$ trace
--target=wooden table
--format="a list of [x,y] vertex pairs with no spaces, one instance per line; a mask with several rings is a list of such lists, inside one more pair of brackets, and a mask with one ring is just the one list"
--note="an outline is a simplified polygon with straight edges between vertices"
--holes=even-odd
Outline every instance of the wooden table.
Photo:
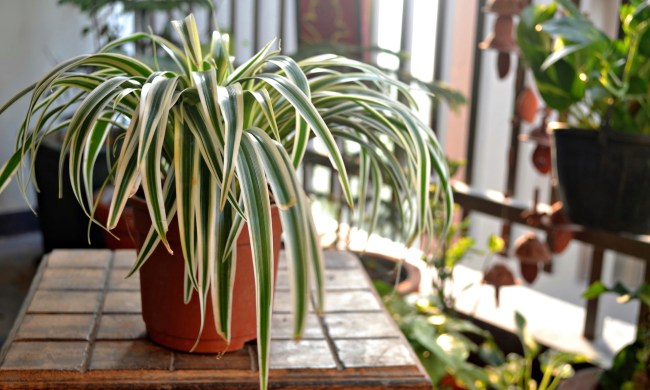
[[[94,386],[104,388],[138,387],[142,388],[181,387],[202,388],[257,388],[258,375],[255,343],[251,343],[243,350],[226,354],[220,358],[210,355],[179,353],[160,347],[148,341],[141,315],[138,278],[123,279],[134,260],[133,251],[79,250],[57,250],[43,259],[22,309],[0,354],[0,388],[69,388]],[[330,251],[325,254],[327,286],[326,316],[321,317],[311,312],[304,338],[298,342],[291,340],[291,317],[286,268],[279,268],[272,326],[270,388],[310,388],[423,389],[432,387],[410,347],[383,308],[357,258],[349,253]]]

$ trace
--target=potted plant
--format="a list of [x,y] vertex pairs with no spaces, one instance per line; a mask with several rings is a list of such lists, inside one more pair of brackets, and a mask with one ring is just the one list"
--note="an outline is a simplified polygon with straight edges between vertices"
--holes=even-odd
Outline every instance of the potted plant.
[[[135,193],[142,197],[136,203],[136,224],[147,229],[139,235],[140,247],[132,273],[140,270],[143,304],[162,303],[151,315],[143,314],[150,335],[159,332],[161,325],[151,323],[157,318],[182,324],[199,318],[188,349],[202,350],[200,341],[211,341],[209,333],[225,340],[225,348],[236,338],[257,337],[261,387],[267,387],[270,324],[274,279],[274,260],[279,249],[279,235],[271,232],[281,223],[292,289],[295,338],[302,334],[308,308],[310,279],[314,279],[317,310],[323,310],[323,280],[320,247],[307,200],[296,175],[310,138],[321,139],[332,164],[337,170],[348,205],[354,205],[353,191],[336,139],[357,145],[356,163],[360,166],[356,207],[368,212],[371,232],[376,223],[380,192],[387,186],[394,193],[400,211],[403,240],[410,245],[421,232],[431,231],[434,224],[428,192],[433,170],[437,173],[439,192],[444,193],[445,227],[451,216],[452,198],[445,161],[433,131],[421,122],[409,106],[413,103],[407,87],[367,64],[327,54],[297,62],[273,49],[273,41],[241,65],[235,68],[226,36],[216,30],[208,47],[201,44],[193,16],[172,23],[179,34],[182,48],[154,34],[138,33],[109,43],[98,52],[66,60],[0,108],[0,114],[21,97],[31,93],[27,114],[20,128],[15,152],[0,171],[0,191],[16,175],[23,186],[30,182],[21,169],[27,156],[37,154],[44,135],[66,130],[61,154],[69,152],[70,166],[65,173],[59,164],[58,176],[69,176],[75,196],[91,220],[110,229],[115,226],[126,204]],[[98,221],[94,216],[96,204],[92,189],[81,180],[92,175],[100,149],[109,148],[109,176],[103,185],[115,187],[107,221]],[[252,336],[236,335],[240,326],[235,318],[241,309],[233,309],[241,290],[254,291],[256,325]],[[138,41],[150,42],[153,50],[153,65],[115,51],[123,45]],[[114,144],[106,145],[110,125],[122,129]],[[169,293],[166,272],[177,279],[178,292]],[[158,57],[165,55],[174,65],[172,69],[160,69]],[[59,123],[55,121],[69,106],[75,110],[72,117]],[[75,91],[72,98],[62,103],[57,97],[69,90]],[[255,271],[248,279],[240,275],[247,266]],[[197,312],[184,312],[194,304]],[[399,163],[393,153],[405,156]],[[144,292],[151,284],[157,291]],[[181,304],[170,309],[172,300]],[[400,103],[397,94],[409,104]]]
[[650,9],[647,2],[634,0],[620,6],[620,38],[613,39],[596,27],[568,0],[558,0],[546,5],[531,5],[522,11],[517,31],[517,40],[524,59],[530,65],[539,93],[549,107],[558,111],[562,125],[553,126],[555,169],[561,195],[572,222],[611,231],[623,231],[640,234],[650,233],[650,108],[650,30]]

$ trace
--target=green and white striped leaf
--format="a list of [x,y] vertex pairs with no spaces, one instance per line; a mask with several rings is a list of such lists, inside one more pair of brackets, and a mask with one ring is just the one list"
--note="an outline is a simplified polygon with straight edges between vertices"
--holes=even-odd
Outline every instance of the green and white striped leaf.
[[304,72],[292,58],[282,55],[276,55],[268,59],[268,62],[278,66],[282,70],[289,80],[290,80],[309,98],[311,97],[310,84]]
[[170,254],[174,254],[167,240],[166,235],[168,228],[168,222],[164,202],[164,198],[162,188],[161,162],[162,150],[165,133],[166,124],[166,120],[158,123],[159,129],[154,133],[155,137],[150,148],[147,150],[140,167],[140,171],[142,188],[146,201],[152,224],[165,247]]
[[[233,292],[237,260],[237,245],[228,246],[228,237],[233,227],[236,214],[228,203],[226,203],[224,209],[220,211],[216,206],[216,221],[213,225],[216,230],[209,234],[215,239],[215,253],[210,264],[213,268],[211,271],[211,298],[213,306],[213,314],[217,332],[228,342],[231,340],[231,325]],[[219,198],[218,189],[214,196],[215,200]],[[237,232],[241,233],[241,227]]]
[[83,163],[84,167],[83,174],[83,180],[86,197],[88,204],[93,204],[93,190],[92,186],[94,169],[97,158],[102,151],[112,125],[109,119],[113,116],[111,112],[105,116],[106,121],[100,121],[96,122],[87,138],[87,141],[84,150]]
[[196,169],[197,173],[195,177],[198,189],[194,204],[194,215],[196,227],[196,253],[198,293],[201,320],[200,327],[195,344],[191,350],[193,351],[199,343],[204,327],[206,315],[206,308],[209,289],[213,281],[214,263],[216,260],[216,227],[218,208],[218,188],[205,162],[199,160]]
[[292,104],[300,115],[317,135],[324,143],[329,153],[329,157],[332,164],[339,174],[339,179],[342,185],[344,194],[349,205],[352,207],[353,203],[349,181],[342,157],[335,141],[325,123],[309,99],[293,84],[277,75],[269,74],[261,74],[254,77],[268,84],[276,90]]
[[163,145],[168,127],[168,119],[171,108],[176,97],[174,93],[179,77],[166,78],[164,73],[154,73],[142,88],[141,101],[139,108],[140,121],[138,131],[139,140],[137,161],[142,180],[142,186],[152,222],[162,242],[170,253],[173,253],[166,238],[166,233],[168,226],[164,208],[162,189],[162,179],[160,162],[162,157]]
[[138,131],[139,138],[138,145],[138,165],[141,165],[144,158],[158,130],[164,131],[174,96],[174,92],[178,81],[177,77],[168,78],[162,73],[156,73],[143,85],[141,95],[141,101],[139,108],[140,125]]
[[308,126],[306,121],[300,117],[296,111],[295,124],[295,135],[293,140],[292,157],[293,166],[297,169],[300,165],[308,148],[309,142],[310,129]]
[[219,203],[221,209],[223,209],[230,191],[230,187],[233,180],[236,160],[243,131],[244,114],[243,103],[243,91],[239,82],[225,87],[218,87],[218,101],[222,114],[224,122],[224,145],[222,191]]
[[244,79],[252,76],[260,70],[266,63],[269,57],[275,55],[279,51],[272,51],[271,48],[275,43],[275,38],[269,42],[259,51],[247,61],[238,67],[229,75],[224,84],[225,85],[240,82]]
[[[142,245],[138,251],[135,263],[127,276],[129,277],[139,270],[150,257],[161,241],[161,239],[153,225],[152,225],[148,232]],[[174,184],[175,178],[174,170],[169,171],[163,188],[164,198],[164,203],[167,217],[170,221],[175,216],[176,212],[176,193]]]
[[248,137],[243,137],[236,167],[240,179],[241,193],[244,204],[244,209],[248,224],[254,268],[256,297],[258,359],[260,376],[260,389],[266,390],[269,365],[271,314],[273,299],[273,254],[271,213],[266,179],[262,170],[262,163]]
[[359,152],[359,176],[357,194],[358,192],[357,208],[356,206],[357,214],[357,225],[362,228],[364,224],[365,220],[366,198],[368,184],[370,173],[370,158],[367,151],[362,148]]
[[172,24],[181,38],[189,66],[192,71],[202,70],[202,66],[203,58],[199,36],[194,16],[191,14],[182,20],[172,21]]
[[257,101],[258,105],[263,113],[266,124],[270,127],[272,133],[276,141],[280,142],[281,140],[277,124],[275,114],[273,110],[273,104],[270,97],[269,92],[265,89],[261,89],[257,91],[244,91],[249,94]]
[[229,36],[218,31],[214,31],[212,35],[211,50],[212,57],[214,58],[218,74],[217,81],[223,84],[227,76],[231,74],[234,70],[230,56],[229,49]]
[[85,204],[92,204],[92,192],[85,201],[82,197],[81,178],[82,160],[87,139],[102,112],[112,99],[120,93],[120,86],[124,83],[130,80],[126,77],[115,77],[101,84],[86,96],[75,112],[72,118],[65,138],[61,147],[62,151],[59,161],[59,193],[61,197],[62,185],[62,173],[65,160],[65,153],[69,145],[70,148],[69,163],[69,175],[73,192],[78,201],[86,213],[89,214]]
[[107,223],[107,228],[112,229],[116,226],[127,202],[128,198],[136,192],[139,173],[137,167],[137,129],[139,121],[139,110],[135,110],[131,119],[130,124],[126,132],[122,145],[121,150],[116,162],[117,168],[115,175],[114,191],[109,210],[109,215]]
[[302,191],[297,177],[285,150],[260,129],[254,128],[247,130],[245,137],[250,137],[252,144],[260,157],[270,186],[273,192],[280,213],[283,229],[285,233],[285,250],[290,277],[289,284],[293,302],[294,338],[299,338],[303,333],[307,317],[309,301],[309,271],[310,265],[307,259],[311,256],[308,250],[309,246],[308,228],[305,218],[305,213],[309,214],[309,210],[303,209],[298,201]]
[[179,115],[174,115],[174,169],[176,173],[175,186],[176,184],[177,221],[181,245],[186,271],[186,278],[190,283],[185,289],[185,301],[188,302],[191,296],[192,289],[188,287],[199,288],[195,276],[195,235],[194,210],[193,203],[195,199],[196,185],[196,172],[195,168],[198,164],[199,156],[198,148],[195,144],[195,140],[190,130],[184,126]]

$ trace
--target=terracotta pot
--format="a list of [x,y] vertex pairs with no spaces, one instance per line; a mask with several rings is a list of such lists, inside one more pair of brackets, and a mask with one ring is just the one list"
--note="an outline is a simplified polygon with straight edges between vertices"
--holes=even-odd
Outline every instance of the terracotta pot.
[[[131,207],[127,204],[116,226],[109,232],[103,230],[103,235],[106,248],[111,250],[128,249],[136,249],[135,237],[133,237],[135,230],[133,211]],[[95,217],[102,223],[107,223],[109,215],[111,201],[113,197],[114,188],[108,185],[101,194],[95,213]],[[95,192],[95,197],[99,196],[99,192]]]
[[544,174],[550,173],[552,165],[551,151],[550,147],[544,145],[538,144],[534,150],[531,157],[532,163],[539,173]]
[[396,279],[399,279],[395,289],[397,293],[404,295],[419,291],[421,276],[420,270],[415,266],[404,260],[403,259],[399,275],[397,275],[398,263],[402,260],[391,256],[373,252],[354,252],[361,261],[372,280],[379,279],[391,285],[395,284]]
[[521,92],[517,98],[516,103],[516,111],[518,116],[523,120],[528,123],[533,123],[537,115],[539,108],[539,101],[536,94],[534,92],[529,86]]
[[[176,219],[173,219],[170,225],[167,237],[174,254],[169,254],[163,245],[159,245],[140,270],[142,312],[149,338],[162,346],[181,351],[190,351],[196,342],[200,327],[200,314],[198,294],[194,292],[188,305],[183,302],[183,286],[184,264]],[[230,346],[216,333],[212,310],[212,302],[208,293],[206,317],[203,331],[199,342],[193,352],[210,353],[217,353],[242,349],[247,341],[256,339],[256,308],[254,274],[248,228],[245,224],[237,242],[237,258],[232,306],[231,341]],[[138,248],[142,245],[151,224],[146,205],[141,199],[132,202],[137,232]],[[276,274],[280,248],[281,224],[277,207],[272,207],[274,261]]]

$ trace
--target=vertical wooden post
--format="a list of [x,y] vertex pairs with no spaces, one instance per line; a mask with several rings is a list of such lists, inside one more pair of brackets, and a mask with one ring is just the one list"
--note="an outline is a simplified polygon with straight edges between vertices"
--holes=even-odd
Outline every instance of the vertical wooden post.
[[[649,320],[650,312],[647,305],[640,302],[640,306],[637,321],[637,331],[642,328],[646,327],[650,325]],[[650,283],[650,262],[646,261],[645,260],[644,265],[645,270],[644,277],[644,283]]]
[[[597,323],[596,323],[598,314],[599,298],[594,298],[587,301],[586,312],[583,336],[590,341],[595,339]],[[602,268],[603,264],[604,248],[599,246],[594,245],[592,255],[590,273],[588,283],[590,285],[601,278]]]

